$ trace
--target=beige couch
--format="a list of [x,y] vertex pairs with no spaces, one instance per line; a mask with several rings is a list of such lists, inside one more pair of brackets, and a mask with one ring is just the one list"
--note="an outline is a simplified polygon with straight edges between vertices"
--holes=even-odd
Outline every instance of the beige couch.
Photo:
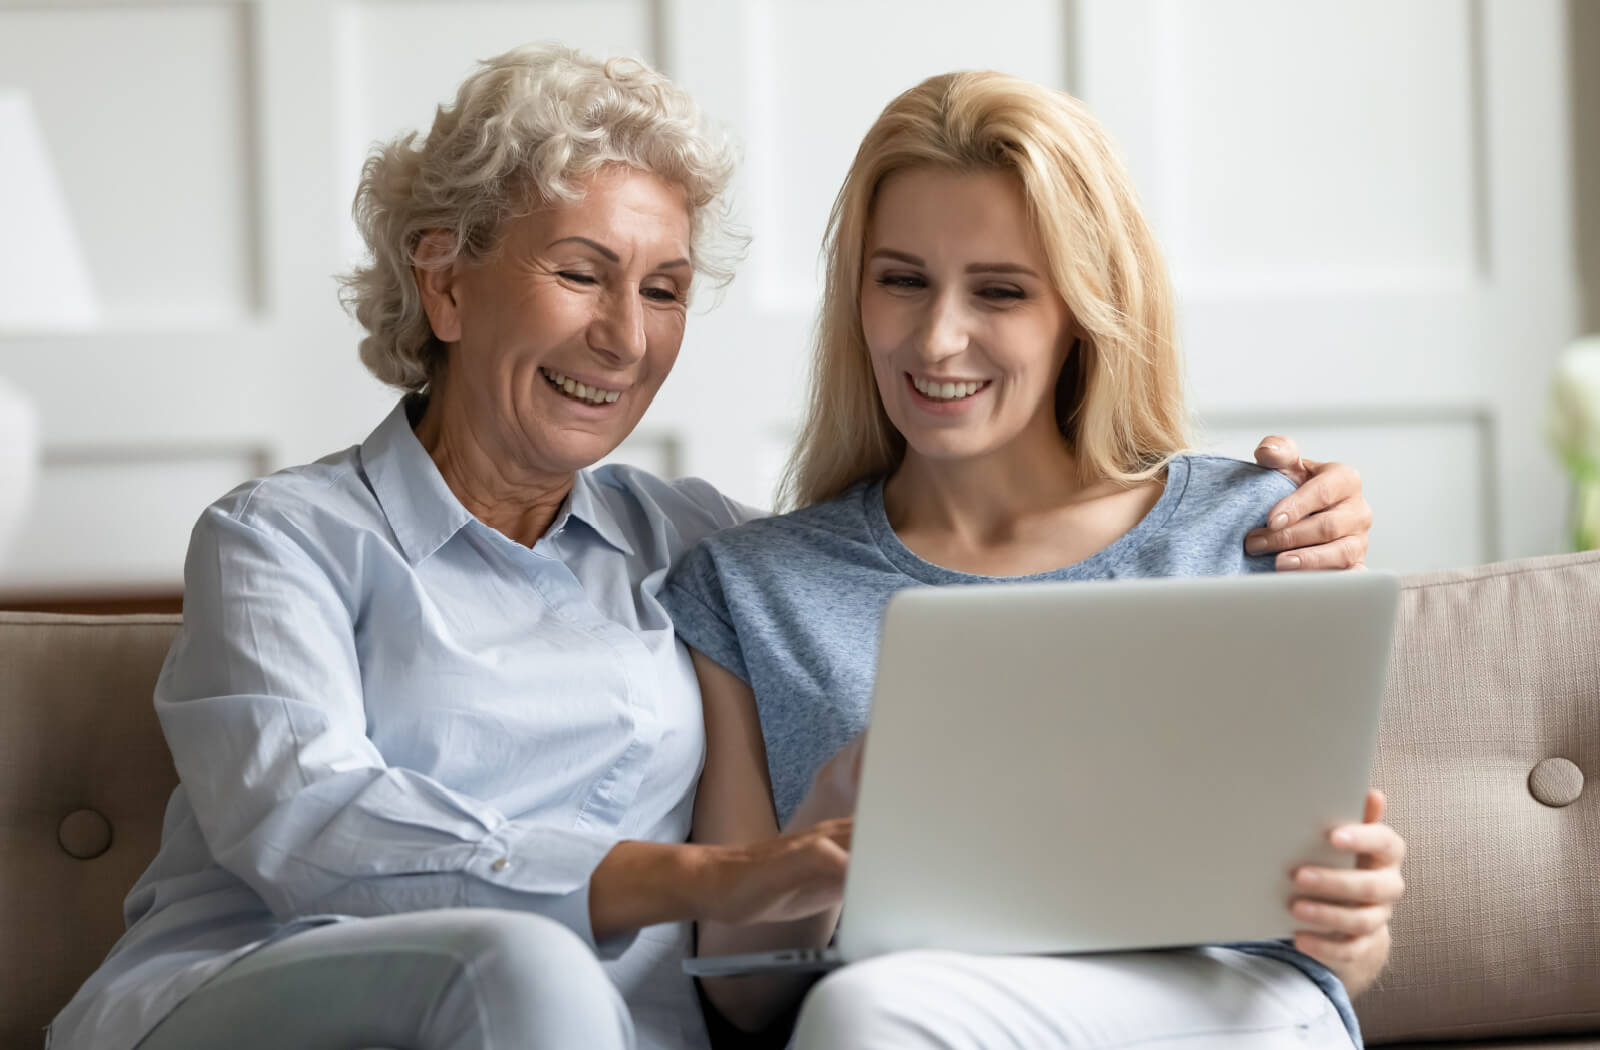
[[[1600,553],[1513,563],[1407,580],[1375,778],[1391,794],[1393,822],[1410,841],[1409,894],[1394,924],[1396,948],[1389,972],[1357,1005],[1371,1044],[1438,1040],[1443,1045],[1600,1049]],[[43,1026],[121,933],[120,901],[157,848],[163,807],[176,778],[150,707],[151,686],[179,620],[155,615],[100,618],[0,613],[0,989],[0,1042],[6,1047],[38,1047]]]

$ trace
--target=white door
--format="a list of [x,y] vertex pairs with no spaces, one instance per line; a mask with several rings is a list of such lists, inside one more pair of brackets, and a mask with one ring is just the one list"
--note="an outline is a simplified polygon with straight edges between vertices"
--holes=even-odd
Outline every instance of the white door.
[[1363,0],[1332,5],[1259,0],[921,0],[594,0],[138,2],[134,0],[0,0],[0,85],[29,93],[88,258],[103,319],[84,333],[0,332],[0,373],[33,397],[44,428],[44,462],[24,533],[0,568],[0,588],[12,594],[175,590],[188,530],[201,507],[239,480],[359,441],[393,401],[356,362],[357,328],[338,310],[334,279],[358,250],[347,212],[361,158],[370,142],[426,123],[475,60],[529,40],[556,39],[599,53],[638,53],[673,75],[745,143],[737,203],[755,239],[746,265],[715,309],[696,308],[678,368],[622,456],[670,473],[701,473],[746,502],[767,503],[801,406],[825,213],[860,136],[885,101],[924,76],[954,68],[1000,68],[1081,94],[1121,141],[1175,272],[1196,399],[1220,447],[1245,454],[1254,437],[1285,429],[1313,455],[1357,463],[1377,512],[1372,564],[1410,570],[1557,549],[1564,493],[1538,433],[1549,361],[1575,329],[1563,8],[1556,0]]

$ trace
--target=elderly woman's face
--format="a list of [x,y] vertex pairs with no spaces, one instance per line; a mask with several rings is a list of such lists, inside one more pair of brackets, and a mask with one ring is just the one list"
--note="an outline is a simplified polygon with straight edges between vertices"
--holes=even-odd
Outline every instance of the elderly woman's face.
[[621,167],[604,169],[589,180],[583,199],[540,210],[510,222],[497,255],[485,262],[453,271],[441,303],[426,294],[436,335],[450,345],[446,381],[455,406],[499,425],[505,452],[530,469],[563,473],[589,466],[609,453],[633,430],[674,363],[682,341],[692,268],[690,216],[682,189],[654,175]]

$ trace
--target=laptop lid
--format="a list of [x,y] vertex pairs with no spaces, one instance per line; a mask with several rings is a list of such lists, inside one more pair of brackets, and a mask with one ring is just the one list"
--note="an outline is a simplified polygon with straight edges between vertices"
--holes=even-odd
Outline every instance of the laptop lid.
[[1003,953],[1085,952],[1289,937],[1290,872],[1297,863],[1349,864],[1325,842],[1331,827],[1360,819],[1371,767],[1399,588],[1392,575],[1354,573],[916,588],[896,595],[886,609],[838,948],[846,959],[920,947]]

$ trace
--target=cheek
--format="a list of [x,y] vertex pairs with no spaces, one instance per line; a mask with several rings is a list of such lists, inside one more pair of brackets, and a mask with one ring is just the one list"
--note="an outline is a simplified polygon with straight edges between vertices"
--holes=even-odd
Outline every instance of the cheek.
[[894,353],[906,340],[908,323],[905,307],[873,290],[863,296],[860,311],[863,332],[873,369],[881,376],[886,372],[892,372],[891,359]]
[[682,344],[687,319],[684,314],[665,311],[646,320],[646,354],[653,380],[659,384],[674,365]]
[[592,305],[587,298],[553,282],[533,281],[507,291],[495,303],[491,321],[500,339],[524,351],[540,352],[564,344],[581,335],[592,311]]
[[1064,360],[1059,326],[1039,317],[1000,315],[991,326],[990,344],[1002,352],[1010,370],[1053,385]]

